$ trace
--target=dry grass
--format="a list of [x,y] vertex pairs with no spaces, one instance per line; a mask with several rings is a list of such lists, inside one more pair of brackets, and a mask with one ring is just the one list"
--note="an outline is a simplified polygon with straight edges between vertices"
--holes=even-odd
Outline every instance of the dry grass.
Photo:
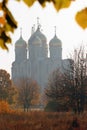
[[[57,113],[52,113],[40,111],[29,111],[28,113],[26,112],[27,113],[21,112],[16,112],[0,114],[0,130],[68,130],[68,128],[70,125],[73,119],[73,114],[69,112],[70,113],[61,113],[63,112]],[[87,113],[85,112],[84,114],[77,116],[81,127],[82,129],[80,130],[87,130]]]

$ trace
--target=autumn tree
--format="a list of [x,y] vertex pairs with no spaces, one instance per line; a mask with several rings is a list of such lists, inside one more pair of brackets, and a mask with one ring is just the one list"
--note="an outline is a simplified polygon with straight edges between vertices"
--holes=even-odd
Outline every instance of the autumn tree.
[[2,70],[1,68],[0,73],[0,100],[4,100],[11,104],[12,103],[13,103],[14,96],[16,92],[14,86],[13,88],[12,82],[10,78],[10,74],[5,70]]
[[[8,49],[8,43],[11,43],[11,38],[10,33],[12,33],[15,31],[13,30],[17,28],[17,22],[14,18],[7,5],[8,5],[9,1],[10,0],[1,0],[0,3],[0,11],[2,15],[0,15],[0,47],[4,49]],[[75,0],[22,0],[24,3],[30,7],[34,5],[33,4],[37,1],[39,2],[42,7],[46,7],[46,3],[48,2],[52,2],[54,6],[57,11],[60,11],[60,9],[67,8],[72,4],[70,3],[77,1]],[[83,9],[78,12],[77,13],[75,17],[75,18],[77,22],[83,29],[87,28],[87,8],[85,8]],[[20,0],[14,0],[17,1],[22,1]]]
[[36,81],[31,80],[33,79],[27,78],[21,78],[18,83],[18,88],[19,86],[18,90],[19,92],[18,97],[19,105],[20,103],[23,107],[25,112],[25,110],[29,111],[28,110],[30,106],[35,104],[35,105],[39,103],[39,95],[40,95],[39,91],[39,87]]
[[87,94],[87,81],[86,83],[87,77],[87,59],[85,50],[83,46],[80,46],[80,48],[74,50],[73,54],[71,54],[71,58],[73,62],[70,62],[70,66],[69,69],[71,66],[71,69],[67,70],[65,70],[64,77],[64,81],[67,91],[67,96],[69,97],[69,101],[71,105],[72,109],[73,107],[74,112],[79,112],[77,113],[83,112],[87,101],[86,102]]
[[50,76],[48,80],[48,83],[46,89],[46,94],[50,99],[51,100],[56,100],[57,102],[58,98],[59,98],[63,95],[60,95],[62,90],[63,93],[62,88],[63,90],[62,83],[62,74],[59,70],[58,68],[57,70],[53,71],[53,72]]
[[76,113],[80,113],[84,111],[87,101],[87,80],[86,82],[87,78],[87,55],[83,46],[80,46],[80,48],[74,50],[74,51],[71,55],[69,60],[68,58],[69,63],[68,68],[63,68],[63,71],[62,75],[58,69],[53,72],[48,81],[47,89],[46,90],[46,94],[49,99],[54,101],[61,102],[65,102],[67,104],[68,108],[73,110]]
[[[54,105],[56,105],[56,108],[55,108],[57,112],[60,108],[62,111],[63,108],[64,110],[64,107],[66,107],[67,101],[67,99],[65,95],[66,94],[66,90],[65,85],[63,79],[63,73],[58,69],[57,69],[54,71],[53,72],[49,77],[47,85],[45,91],[46,97],[47,95],[48,104],[53,102]],[[61,108],[62,106],[62,109],[61,109],[60,106]]]

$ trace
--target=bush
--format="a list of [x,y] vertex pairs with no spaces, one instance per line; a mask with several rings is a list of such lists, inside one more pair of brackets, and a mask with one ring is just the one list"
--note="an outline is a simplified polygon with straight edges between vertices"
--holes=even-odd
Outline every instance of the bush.
[[45,108],[45,111],[49,111],[50,113],[50,111],[55,112],[64,112],[65,110],[65,112],[69,110],[68,106],[67,105],[67,104],[62,103],[64,104],[54,101],[49,101]]
[[7,113],[11,112],[10,106],[9,106],[8,102],[2,100],[1,102],[0,100],[0,113]]
[[50,101],[49,101],[45,108],[45,111],[49,111],[56,112],[58,111],[58,102]]

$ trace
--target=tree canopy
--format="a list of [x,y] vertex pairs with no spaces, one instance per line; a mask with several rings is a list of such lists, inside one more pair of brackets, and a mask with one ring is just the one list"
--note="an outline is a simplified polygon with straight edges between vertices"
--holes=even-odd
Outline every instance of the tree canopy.
[[31,80],[33,79],[27,78],[20,78],[20,80],[18,82],[18,88],[19,86],[18,91],[18,98],[19,104],[23,106],[24,107],[24,111],[27,109],[28,112],[28,108],[32,105],[35,105],[39,103],[39,94],[40,96],[39,91],[39,87],[36,81]]
[[[13,33],[15,31],[13,30],[17,28],[17,22],[14,18],[12,14],[7,6],[7,5],[9,1],[10,0],[1,0],[0,3],[0,14],[1,12],[0,19],[0,47],[3,49],[7,49],[8,51],[8,47],[7,44],[10,43],[11,43],[10,31],[11,32]],[[46,7],[46,3],[48,2],[52,2],[54,6],[54,8],[58,11],[60,11],[60,9],[67,8],[73,3],[71,2],[75,2],[77,0],[14,0],[16,1],[20,1],[18,2],[22,1],[28,6],[30,7],[34,5],[33,4],[37,1],[39,2],[42,7]],[[83,9],[78,12],[77,13],[75,17],[75,18],[77,22],[83,29],[87,28],[87,8],[85,8]]]
[[13,88],[12,80],[10,78],[10,74],[6,72],[8,71],[0,69],[0,100],[4,100],[11,104],[14,102],[14,96],[16,93],[16,91],[14,87]]

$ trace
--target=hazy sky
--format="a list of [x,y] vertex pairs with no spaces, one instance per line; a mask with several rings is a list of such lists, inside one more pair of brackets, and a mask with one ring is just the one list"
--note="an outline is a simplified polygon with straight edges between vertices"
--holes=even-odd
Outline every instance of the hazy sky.
[[63,58],[66,58],[69,53],[70,53],[72,49],[76,47],[80,44],[80,46],[83,42],[86,46],[87,44],[87,29],[83,30],[76,22],[75,20],[75,16],[76,12],[87,6],[87,1],[85,0],[77,0],[76,2],[72,2],[71,6],[69,8],[63,9],[58,12],[55,10],[52,4],[53,3],[47,4],[48,5],[44,8],[42,8],[37,2],[32,6],[34,7],[29,8],[22,2],[17,2],[14,0],[9,0],[9,4],[8,5],[11,11],[15,18],[18,22],[18,27],[15,31],[14,34],[11,35],[12,39],[12,43],[13,44],[9,45],[9,52],[5,51],[0,49],[0,69],[4,69],[11,73],[11,70],[12,62],[15,60],[14,47],[16,40],[18,40],[20,36],[20,29],[22,26],[22,34],[24,39],[27,42],[31,34],[31,28],[33,25],[34,24],[36,25],[35,28],[37,27],[37,17],[41,18],[40,19],[41,29],[47,38],[48,43],[53,38],[54,34],[54,26],[58,27],[57,28],[57,34],[58,38],[62,41],[63,54]]

